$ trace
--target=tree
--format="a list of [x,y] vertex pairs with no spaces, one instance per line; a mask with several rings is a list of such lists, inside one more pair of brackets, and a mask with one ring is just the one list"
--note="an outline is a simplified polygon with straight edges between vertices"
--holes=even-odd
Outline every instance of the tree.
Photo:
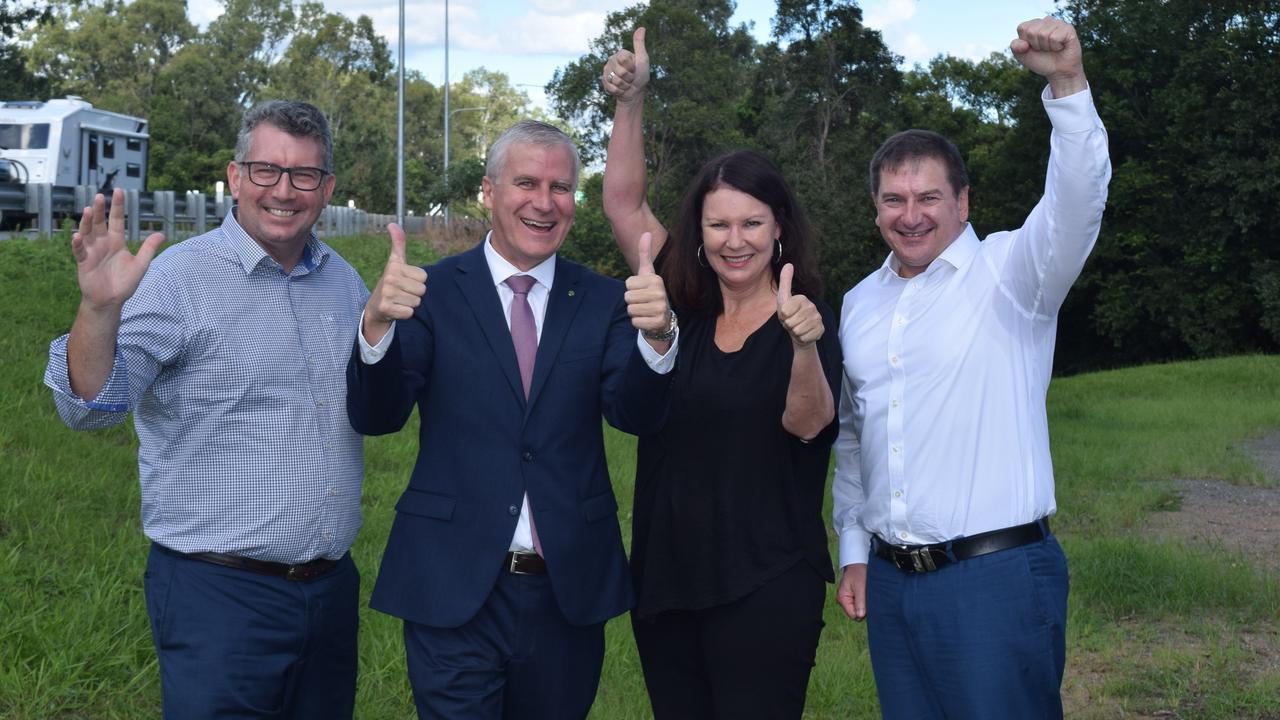
[[155,92],[158,75],[169,61],[196,33],[195,27],[187,20],[185,2],[181,0],[106,0],[100,6],[66,0],[63,4],[52,5],[50,19],[34,28],[27,37],[32,40],[28,53],[28,62],[33,74],[48,81],[55,93],[77,95],[104,109],[132,115],[147,116]]
[[1109,130],[1114,170],[1109,205],[1098,247],[1082,281],[1092,320],[1089,330],[1101,340],[1094,351],[1071,355],[1078,367],[1280,349],[1280,310],[1273,290],[1280,285],[1280,245],[1276,241],[1280,212],[1274,200],[1280,190],[1280,140],[1273,129],[1280,125],[1280,3],[1276,1],[1199,3],[1183,0],[1161,2],[1077,0],[1066,5],[1065,13],[1081,34],[1091,86]]
[[779,163],[810,218],[820,242],[817,247],[829,302],[837,306],[843,293],[883,260],[885,249],[875,229],[866,172],[870,157],[880,140],[894,130],[894,103],[902,81],[895,56],[886,48],[878,32],[862,26],[862,12],[849,0],[779,0],[771,44],[761,49],[750,90],[744,102],[744,123],[755,144]]
[[299,9],[297,26],[286,51],[270,71],[270,82],[261,90],[259,99],[282,98],[306,101],[316,105],[328,118],[334,141],[334,161],[338,182],[333,201],[354,200],[360,207],[377,212],[392,212],[395,208],[395,90],[391,60],[386,41],[374,32],[371,19],[362,15],[355,22],[339,14],[327,12],[318,2],[305,2]]
[[49,6],[27,6],[8,0],[0,0],[0,99],[45,99],[48,94],[48,85],[44,80],[33,75],[28,69],[26,56],[21,47],[11,41],[22,33],[25,29],[36,23],[48,21],[52,16]]
[[669,219],[684,188],[702,164],[721,152],[746,144],[738,122],[739,100],[750,70],[755,43],[745,26],[730,26],[733,4],[724,0],[656,0],[648,6],[638,5],[607,16],[605,33],[591,42],[591,52],[557,73],[547,88],[554,108],[560,116],[569,119],[580,132],[582,151],[587,162],[603,158],[612,111],[612,101],[600,87],[599,75],[607,58],[631,40],[633,28],[646,26],[653,79],[646,99],[646,155],[649,165],[650,204],[659,218]]

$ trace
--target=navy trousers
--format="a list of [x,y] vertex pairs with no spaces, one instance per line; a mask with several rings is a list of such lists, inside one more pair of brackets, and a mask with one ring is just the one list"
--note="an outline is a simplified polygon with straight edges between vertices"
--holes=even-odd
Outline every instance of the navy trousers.
[[869,649],[883,717],[887,720],[1027,720],[1063,718],[1060,687],[1065,665],[1065,636],[1068,588],[1067,560],[1053,535],[1039,542],[950,564],[934,572],[907,574],[872,554],[868,567],[867,596]]
[[152,546],[145,575],[145,596],[160,669],[164,718],[180,720],[211,718],[287,718],[350,719],[353,715],[356,681],[359,574],[349,554],[325,575],[307,582],[298,582],[176,556]]
[[405,621],[404,632],[408,670],[419,718],[459,719],[571,720],[585,717],[596,695],[604,654],[604,622],[579,627],[568,624],[557,604],[547,575],[516,575],[503,571],[478,614],[459,628],[433,627]]

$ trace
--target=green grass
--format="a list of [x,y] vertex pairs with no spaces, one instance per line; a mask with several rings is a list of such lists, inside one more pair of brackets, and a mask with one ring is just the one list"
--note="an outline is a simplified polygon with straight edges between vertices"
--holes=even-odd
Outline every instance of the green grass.
[[[1169,478],[1217,478],[1237,483],[1262,484],[1261,473],[1239,449],[1240,442],[1280,426],[1280,357],[1242,357],[1130,369],[1056,380],[1049,399],[1060,508],[1056,527],[1070,558],[1072,577],[1067,695],[1072,717],[1103,718],[1151,716],[1222,719],[1280,717],[1280,678],[1259,669],[1260,646],[1279,654],[1280,582],[1217,550],[1152,539],[1142,533],[1144,516],[1171,503]],[[29,719],[158,717],[158,679],[140,581],[148,543],[140,530],[135,439],[130,425],[95,433],[75,433],[63,427],[41,382],[48,341],[67,330],[79,298],[66,237],[53,241],[0,241],[0,392],[7,410],[0,418],[0,718]],[[872,718],[878,715],[863,626],[845,620],[832,598],[810,688],[807,718]],[[363,528],[353,550],[368,598],[393,513],[416,454],[415,426],[393,436],[367,440]],[[361,619],[358,718],[404,718],[413,716],[398,620],[365,609]],[[625,616],[608,624],[604,676],[592,718],[648,718],[649,714],[638,660]],[[607,438],[625,537],[629,537],[634,441],[612,431]],[[372,284],[386,259],[386,238],[346,238],[333,243]],[[430,255],[424,244],[412,242],[409,259],[423,263]]]

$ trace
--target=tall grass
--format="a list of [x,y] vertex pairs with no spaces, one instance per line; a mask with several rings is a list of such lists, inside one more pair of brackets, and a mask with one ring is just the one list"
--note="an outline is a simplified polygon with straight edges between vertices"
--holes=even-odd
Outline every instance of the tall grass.
[[[1078,717],[1134,717],[1168,710],[1176,718],[1272,718],[1280,716],[1280,680],[1257,670],[1258,655],[1246,640],[1257,637],[1276,643],[1280,584],[1224,552],[1146,537],[1143,518],[1169,503],[1171,477],[1217,478],[1240,483],[1263,483],[1260,472],[1239,449],[1241,441],[1280,426],[1280,357],[1246,357],[1138,368],[1056,380],[1049,398],[1060,511],[1055,526],[1071,559],[1072,581],[1069,665],[1073,673],[1090,680],[1089,697],[1073,706]],[[0,393],[7,411],[0,415],[0,718],[28,719],[158,717],[158,680],[140,581],[148,545],[140,530],[135,437],[130,426],[77,434],[63,427],[41,382],[48,340],[68,330],[79,297],[66,240],[0,242]],[[865,626],[847,621],[832,599],[810,687],[807,718],[874,718],[878,712],[865,642]],[[367,602],[394,511],[416,455],[416,426],[396,435],[367,439],[363,528],[353,549]],[[404,718],[413,716],[398,620],[365,609],[361,617],[358,718]],[[629,624],[624,616],[608,624],[606,664],[593,718],[644,718],[650,715]],[[619,499],[624,535],[629,537],[635,444],[631,438],[609,431],[607,449]],[[384,265],[389,245],[384,237],[334,240],[334,244],[372,285]],[[434,254],[424,242],[410,243],[410,261],[424,262]]]

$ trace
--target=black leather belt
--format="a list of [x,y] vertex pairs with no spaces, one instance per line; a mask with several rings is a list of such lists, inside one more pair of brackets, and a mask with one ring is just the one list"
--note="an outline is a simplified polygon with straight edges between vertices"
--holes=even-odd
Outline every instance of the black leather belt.
[[182,553],[156,543],[155,547],[169,555],[253,572],[282,578],[289,581],[306,582],[322,576],[334,568],[339,561],[321,558],[303,564],[293,565],[258,560],[235,555],[214,552]]
[[519,552],[508,552],[505,557],[504,569],[513,574],[524,575],[545,575],[547,571],[546,563],[543,557],[535,553]]
[[907,573],[917,573],[934,571],[951,563],[1021,546],[1042,540],[1050,534],[1048,519],[1043,518],[1026,524],[987,532],[942,543],[927,545],[893,545],[886,542],[877,535],[873,535],[871,543],[873,554],[892,563],[900,570]]

